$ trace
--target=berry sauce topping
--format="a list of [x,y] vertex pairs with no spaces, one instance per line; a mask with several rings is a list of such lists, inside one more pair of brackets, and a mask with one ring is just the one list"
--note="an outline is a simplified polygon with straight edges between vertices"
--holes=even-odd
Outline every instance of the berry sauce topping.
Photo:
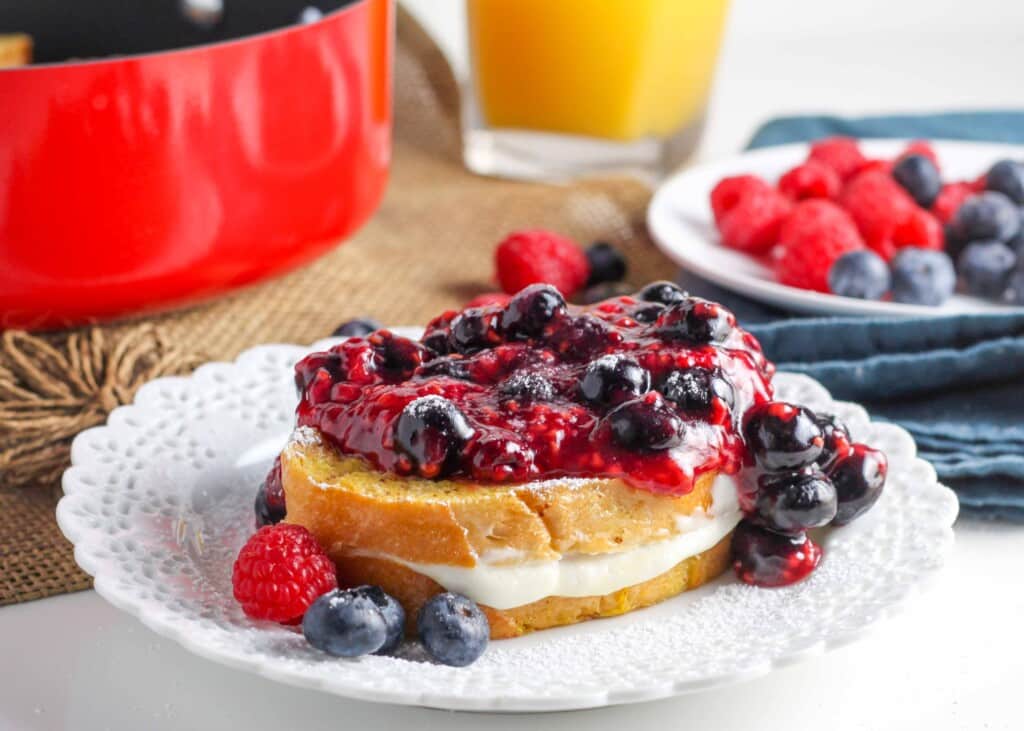
[[[733,475],[749,460],[740,426],[748,409],[769,402],[773,369],[754,338],[737,327],[733,315],[720,305],[690,296],[671,283],[658,282],[634,296],[620,296],[586,307],[569,306],[556,288],[541,284],[527,286],[507,303],[446,312],[431,322],[420,342],[381,330],[306,357],[296,367],[296,380],[302,396],[298,412],[298,425],[315,427],[345,453],[362,456],[379,469],[403,475],[470,480],[481,483],[519,482],[560,477],[620,477],[639,489],[672,494],[687,494],[701,475],[714,470]],[[822,452],[823,436],[815,425],[817,440],[807,455],[805,445],[765,440],[764,448],[799,451],[812,462]],[[802,509],[799,495],[785,498],[782,512]],[[800,429],[786,439],[803,438]]]

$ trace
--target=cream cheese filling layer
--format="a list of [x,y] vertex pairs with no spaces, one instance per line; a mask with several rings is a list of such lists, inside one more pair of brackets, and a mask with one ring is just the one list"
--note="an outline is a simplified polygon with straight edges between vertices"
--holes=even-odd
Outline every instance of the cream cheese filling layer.
[[507,552],[482,556],[475,567],[464,567],[407,561],[391,556],[387,558],[429,577],[450,591],[463,594],[477,602],[498,609],[518,607],[551,596],[574,597],[601,596],[655,578],[684,560],[711,548],[731,532],[742,518],[737,499],[737,485],[732,477],[719,474],[713,487],[712,504],[707,512],[701,511],[678,519],[678,532],[668,538],[618,552],[593,555],[565,555],[558,559],[509,564]]

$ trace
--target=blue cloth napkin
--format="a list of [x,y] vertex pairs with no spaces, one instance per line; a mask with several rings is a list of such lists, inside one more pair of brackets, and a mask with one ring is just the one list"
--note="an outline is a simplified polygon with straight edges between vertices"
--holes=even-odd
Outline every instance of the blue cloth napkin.
[[[934,465],[942,481],[957,491],[964,514],[1024,523],[1024,309],[1018,314],[971,315],[931,318],[804,317],[757,303],[682,273],[681,283],[694,293],[721,301],[733,310],[745,326],[759,338],[768,356],[783,370],[805,373],[822,382],[836,398],[861,402],[874,416],[900,424],[914,436],[921,456]],[[892,116],[851,119],[818,116],[781,118],[767,123],[753,136],[750,147],[806,141],[838,134],[860,137],[937,138],[1024,143],[1024,112],[1005,111]]]

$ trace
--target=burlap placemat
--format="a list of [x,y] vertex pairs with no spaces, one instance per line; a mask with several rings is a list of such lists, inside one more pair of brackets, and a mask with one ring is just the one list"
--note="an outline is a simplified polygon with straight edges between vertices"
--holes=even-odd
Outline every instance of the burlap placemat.
[[60,494],[57,478],[67,463],[67,446],[73,433],[104,420],[111,407],[129,400],[140,383],[162,374],[187,372],[203,359],[231,359],[248,346],[270,341],[306,343],[325,336],[342,320],[366,314],[391,325],[425,323],[433,314],[494,288],[492,254],[495,243],[512,229],[546,227],[585,242],[607,239],[626,251],[633,285],[672,274],[672,265],[651,246],[643,223],[650,190],[630,178],[590,180],[569,185],[532,184],[476,177],[462,168],[458,124],[458,88],[443,55],[411,17],[400,11],[397,26],[394,157],[390,185],[379,212],[351,241],[313,264],[279,279],[207,305],[147,319],[83,331],[34,337],[8,331],[0,343],[0,605],[88,588],[90,581],[74,564],[71,548],[54,523],[53,511]]

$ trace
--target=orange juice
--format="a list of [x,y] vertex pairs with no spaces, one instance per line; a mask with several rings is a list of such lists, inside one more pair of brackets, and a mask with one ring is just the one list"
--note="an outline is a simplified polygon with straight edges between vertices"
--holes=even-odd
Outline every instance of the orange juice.
[[473,61],[475,89],[481,113],[487,126],[567,133],[627,142],[647,137],[666,137],[699,118],[706,102],[727,8],[727,0],[467,0],[470,46]]

